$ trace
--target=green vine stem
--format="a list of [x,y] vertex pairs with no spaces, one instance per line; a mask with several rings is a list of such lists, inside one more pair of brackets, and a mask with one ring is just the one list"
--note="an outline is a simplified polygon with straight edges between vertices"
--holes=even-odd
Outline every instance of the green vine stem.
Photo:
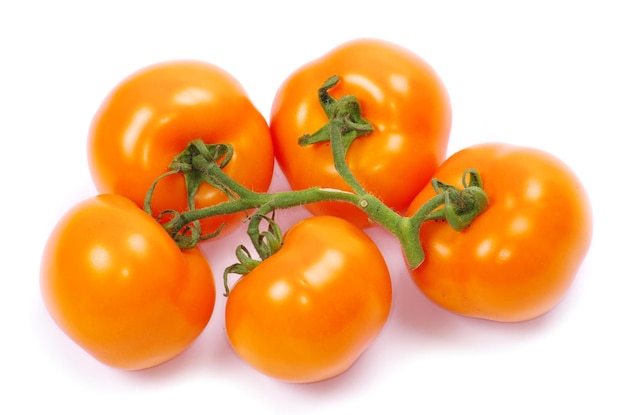
[[[259,193],[246,188],[227,175],[222,169],[232,156],[232,148],[228,145],[208,145],[200,140],[194,140],[170,165],[171,171],[164,175],[180,173],[185,175],[188,190],[189,210],[184,212],[163,211],[162,215],[169,215],[163,226],[183,250],[190,248],[202,240],[216,235],[200,235],[198,221],[207,217],[243,212],[256,211],[249,215],[248,234],[261,259],[265,259],[280,247],[282,240],[275,240],[275,231],[260,232],[259,223],[277,210],[326,201],[344,202],[357,206],[374,222],[391,232],[399,241],[411,268],[416,268],[424,261],[424,253],[419,237],[420,230],[425,220],[444,219],[456,230],[461,231],[470,224],[473,219],[487,208],[488,200],[477,170],[469,169],[463,174],[463,188],[459,189],[434,179],[431,184],[437,193],[410,217],[402,216],[366,190],[355,178],[346,162],[346,155],[355,137],[371,132],[373,127],[361,117],[360,106],[357,99],[349,95],[336,101],[327,91],[339,81],[338,77],[331,77],[319,90],[320,101],[329,118],[328,124],[311,136],[307,135],[300,138],[300,145],[313,145],[322,141],[330,141],[336,169],[353,191],[347,191],[318,187],[314,187],[302,190],[271,193]],[[229,200],[212,206],[196,209],[193,203],[193,197],[201,182],[207,182],[227,195]],[[238,256],[244,261],[231,267],[232,272],[244,273],[257,263],[245,248],[239,247]],[[158,178],[147,193],[144,209],[151,214],[150,201]],[[271,228],[274,221],[269,220]]]

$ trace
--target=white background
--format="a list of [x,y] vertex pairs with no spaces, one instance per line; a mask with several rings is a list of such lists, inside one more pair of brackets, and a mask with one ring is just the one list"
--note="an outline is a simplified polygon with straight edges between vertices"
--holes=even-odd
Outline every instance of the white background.
[[[626,280],[624,265],[625,204],[623,143],[626,138],[626,12],[620,1],[321,1],[301,2],[255,1],[129,1],[84,2],[58,1],[4,1],[0,7],[0,54],[1,226],[0,357],[0,413],[35,413],[42,405],[53,413],[228,413],[354,413],[358,411],[437,414],[480,413],[484,414],[625,413],[626,368],[624,331]],[[454,316],[430,304],[411,283],[396,244],[381,231],[368,231],[381,246],[392,270],[395,295],[391,318],[380,338],[347,373],[329,381],[305,385],[286,384],[264,377],[240,362],[228,347],[223,327],[223,298],[218,297],[214,315],[203,335],[181,356],[155,369],[124,373],[99,364],[70,341],[50,320],[40,298],[38,283],[39,260],[48,233],[64,211],[79,200],[95,194],[86,163],[86,134],[92,115],[108,91],[130,72],[157,61],[178,58],[194,58],[214,62],[237,77],[261,112],[267,116],[277,87],[291,71],[347,40],[364,36],[381,38],[407,46],[434,66],[449,89],[454,113],[449,152],[482,141],[502,141],[540,147],[560,157],[579,173],[592,199],[595,224],[593,245],[573,286],[559,307],[541,318],[521,324],[500,324]],[[208,244],[205,250],[218,275],[233,260],[232,247],[246,239],[241,231],[227,238],[228,248]],[[304,214],[298,211],[280,217],[288,224]],[[273,189],[285,187],[277,171]]]

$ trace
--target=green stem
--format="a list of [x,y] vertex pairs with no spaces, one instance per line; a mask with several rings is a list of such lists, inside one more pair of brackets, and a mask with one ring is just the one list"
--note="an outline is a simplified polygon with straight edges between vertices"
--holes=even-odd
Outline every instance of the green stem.
[[344,146],[341,134],[341,128],[343,121],[338,119],[331,121],[329,126],[330,130],[330,137],[331,149],[335,168],[338,173],[351,188],[359,195],[366,195],[368,193],[357,180],[349,168],[346,159],[347,150]]
[[[188,226],[205,218],[257,210],[249,225],[248,233],[261,256],[266,257],[272,253],[264,245],[264,237],[274,238],[258,231],[261,218],[268,218],[268,214],[276,210],[328,201],[349,203],[359,208],[373,221],[389,231],[399,240],[409,265],[414,270],[424,261],[424,253],[419,236],[423,222],[433,219],[444,219],[458,232],[466,228],[475,217],[487,208],[487,198],[478,172],[472,169],[464,172],[462,190],[436,180],[431,182],[436,194],[429,200],[411,217],[403,217],[366,190],[358,181],[347,164],[346,155],[354,139],[373,130],[371,124],[361,116],[360,105],[355,97],[349,96],[336,100],[328,94],[328,90],[340,80],[332,76],[319,91],[320,101],[329,119],[328,124],[311,136],[303,136],[300,140],[301,145],[313,145],[322,141],[330,141],[335,169],[353,191],[347,191],[317,187],[294,191],[277,192],[272,194],[255,192],[243,186],[227,175],[222,169],[232,157],[232,147],[228,145],[206,145],[200,140],[195,140],[172,162],[171,169],[186,176],[190,211],[172,213],[172,218],[163,225],[166,230],[182,248],[193,247],[199,240],[208,238],[199,234],[199,226]],[[223,192],[229,200],[216,205],[199,209],[194,209],[193,196],[202,182],[206,182]],[[151,214],[150,202],[156,181],[149,190],[144,207]]]
[[407,257],[407,261],[412,268],[419,266],[425,257],[418,237],[421,226],[424,221],[429,219],[429,214],[444,203],[445,194],[438,194],[431,199],[410,218],[401,216],[371,194],[358,195],[354,193],[340,190],[315,187],[297,191],[288,191],[273,193],[261,193],[252,191],[243,187],[223,172],[217,164],[210,163],[204,167],[204,172],[231,189],[244,190],[241,198],[224,202],[208,207],[187,211],[179,214],[163,225],[170,235],[175,236],[190,223],[209,217],[231,214],[258,209],[260,214],[265,214],[275,210],[287,209],[312,203],[328,201],[349,203],[359,208],[375,222],[397,237]]
[[438,194],[430,199],[414,214],[410,217],[402,219],[397,228],[397,232],[396,236],[399,240],[403,248],[408,265],[412,269],[419,267],[424,260],[425,256],[424,251],[419,238],[421,228],[424,222],[430,219],[430,214],[442,205],[446,197],[442,194]]
[[175,235],[190,223],[208,217],[231,214],[257,209],[267,205],[267,211],[290,208],[322,201],[342,201],[351,203],[358,206],[360,197],[350,192],[316,187],[297,191],[289,191],[274,193],[261,193],[252,191],[242,186],[223,172],[215,163],[209,163],[204,170],[206,174],[237,193],[238,198],[207,207],[188,211],[179,214],[163,225],[171,235]]

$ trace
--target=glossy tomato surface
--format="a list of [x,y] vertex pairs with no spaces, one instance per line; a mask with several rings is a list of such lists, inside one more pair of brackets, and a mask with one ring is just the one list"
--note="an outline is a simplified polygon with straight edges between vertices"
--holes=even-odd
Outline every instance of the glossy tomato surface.
[[131,201],[119,195],[100,195],[81,202],[68,211],[55,227],[46,244],[41,264],[40,285],[44,302],[52,318],[69,337],[99,361],[112,367],[132,370],[149,368],[169,360],[184,351],[202,332],[212,315],[215,299],[215,288],[211,269],[198,248],[182,252],[159,224]]
[[[93,180],[100,193],[115,193],[124,195],[142,207],[148,189],[155,179],[165,172],[173,158],[184,149],[191,140],[200,139],[208,144],[227,143],[234,147],[234,155],[223,171],[242,185],[256,191],[267,191],[272,177],[274,156],[267,122],[253,105],[238,81],[224,70],[211,64],[198,61],[167,61],[144,68],[130,75],[116,86],[104,100],[93,119],[88,138],[88,158]],[[152,202],[153,213],[157,214],[168,208],[183,212],[187,207],[185,184],[181,174],[163,179],[156,188]],[[195,197],[196,208],[211,206],[227,199],[222,192],[207,184],[203,184]],[[224,221],[229,224],[222,232],[226,234],[240,223],[243,213],[202,220],[202,228],[205,233],[213,233]]]
[[382,329],[390,312],[391,298],[391,281],[384,258],[372,240],[358,228],[344,220],[334,217],[316,216],[297,223],[286,233],[283,247],[235,284],[227,300],[225,315],[228,338],[235,352],[246,362],[264,374],[288,382],[313,382],[330,378],[347,370],[375,339]]
[[[331,76],[338,75],[341,81],[328,92],[337,99],[345,95],[354,95],[359,99],[363,115],[374,127],[374,131],[355,140],[347,155],[347,163],[356,177],[365,188],[397,211],[403,212],[415,196],[427,183],[434,171],[445,157],[451,124],[451,108],[446,88],[431,66],[412,52],[392,43],[373,39],[359,39],[341,45],[315,60],[299,68],[286,79],[276,94],[271,112],[270,125],[277,160],[291,186],[296,189],[318,186],[350,190],[335,170],[330,147],[328,142],[304,146],[297,144],[300,136],[314,133],[329,121],[318,99],[318,89]],[[314,214],[330,214],[344,218],[361,227],[369,226],[368,218],[356,208],[346,204],[327,202],[308,206]]]
[[[412,272],[413,280],[426,296],[448,310],[467,316],[509,322],[529,320],[547,312],[559,303],[572,283],[590,246],[592,235],[592,213],[589,199],[581,182],[570,168],[554,156],[541,150],[498,143],[486,143],[462,150],[451,156],[434,174],[437,179],[460,187],[462,172],[471,167],[478,169],[490,202],[487,210],[477,217],[466,230],[458,233],[445,223],[431,221],[424,224],[421,233],[426,258],[423,264]],[[411,214],[435,193],[430,187],[420,193],[406,213]]]

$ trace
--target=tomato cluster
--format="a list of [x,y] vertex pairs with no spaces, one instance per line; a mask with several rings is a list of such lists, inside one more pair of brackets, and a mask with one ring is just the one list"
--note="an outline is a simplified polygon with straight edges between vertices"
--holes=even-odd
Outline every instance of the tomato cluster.
[[[393,289],[385,258],[362,228],[378,223],[419,248],[424,260],[406,259],[414,282],[425,295],[446,309],[462,315],[500,321],[523,321],[542,315],[557,305],[573,280],[590,245],[592,228],[590,203],[579,179],[562,161],[540,150],[497,143],[483,143],[463,150],[445,159],[451,123],[450,101],[446,90],[433,68],[409,50],[380,40],[362,39],[346,43],[294,71],[278,89],[268,124],[235,79],[217,66],[197,61],[171,61],[150,66],[130,75],[112,90],[95,114],[88,137],[88,157],[92,178],[100,194],[77,204],[62,217],[50,235],[41,262],[40,284],[43,300],[54,321],[76,343],[107,366],[136,370],[159,365],[184,351],[206,327],[213,313],[216,292],[213,271],[197,246],[206,237],[218,238],[246,222],[257,256],[241,246],[236,251],[240,262],[224,272],[227,293],[224,328],[233,350],[242,360],[269,376],[288,382],[315,382],[345,372],[379,335],[390,314]],[[304,203],[313,215],[292,227],[283,235],[269,213]],[[267,194],[276,159],[293,190],[274,195]],[[481,210],[460,226],[467,208],[477,205]],[[227,272],[243,274],[229,292]],[[479,204],[469,192],[479,188],[483,195]],[[466,171],[471,168],[478,172],[468,184]],[[267,232],[257,227],[266,220],[270,225]]]

